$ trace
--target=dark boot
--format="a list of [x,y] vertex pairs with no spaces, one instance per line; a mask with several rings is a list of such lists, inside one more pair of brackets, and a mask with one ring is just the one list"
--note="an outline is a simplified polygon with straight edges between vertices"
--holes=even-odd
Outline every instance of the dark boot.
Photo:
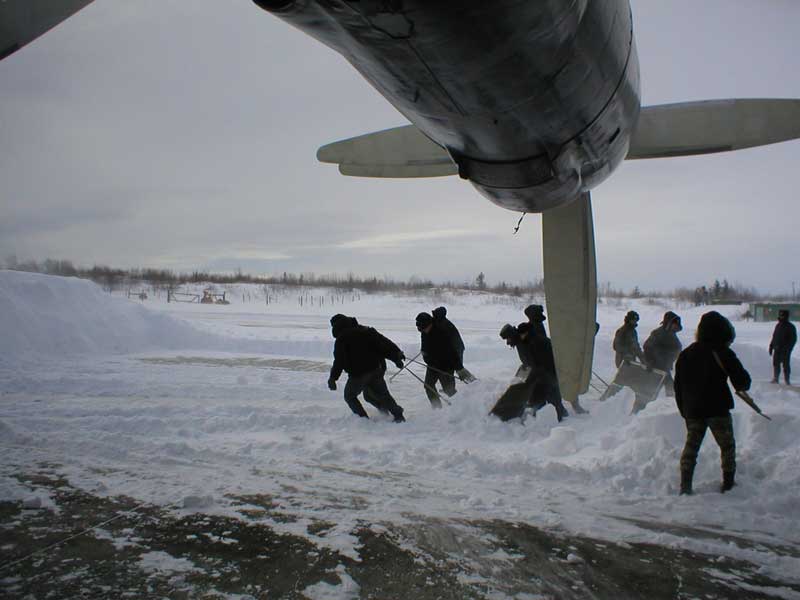
[[723,472],[723,481],[720,490],[721,493],[725,493],[733,488],[735,484],[735,471],[731,471],[729,472]]
[[693,470],[681,470],[680,495],[693,495],[692,485],[693,475]]

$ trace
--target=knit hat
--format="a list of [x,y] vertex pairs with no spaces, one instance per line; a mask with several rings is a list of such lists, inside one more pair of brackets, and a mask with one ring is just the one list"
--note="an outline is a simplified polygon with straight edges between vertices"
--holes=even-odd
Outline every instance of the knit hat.
[[544,307],[540,305],[533,304],[528,306],[524,309],[524,313],[526,317],[532,321],[537,322],[542,322],[546,320],[546,318],[544,315]]
[[682,330],[682,326],[681,319],[677,314],[671,311],[669,311],[664,314],[662,321],[662,325],[669,326],[673,324],[673,323],[677,323],[678,327],[678,331]]
[[501,329],[499,333],[500,337],[504,339],[507,339],[513,335],[516,331],[512,325],[507,323]]
[[415,320],[417,329],[421,331],[430,325],[433,321],[433,317],[429,313],[425,312],[422,312],[417,315]]

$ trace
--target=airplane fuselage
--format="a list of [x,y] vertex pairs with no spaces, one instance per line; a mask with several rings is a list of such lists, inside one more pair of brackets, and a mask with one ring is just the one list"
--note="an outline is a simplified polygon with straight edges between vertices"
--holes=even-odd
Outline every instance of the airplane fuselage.
[[428,137],[448,150],[463,177],[494,203],[510,210],[536,212],[570,202],[605,179],[623,160],[640,111],[639,69],[628,0],[496,0],[492,2],[427,0],[256,0],[257,4],[341,53],[377,90]]

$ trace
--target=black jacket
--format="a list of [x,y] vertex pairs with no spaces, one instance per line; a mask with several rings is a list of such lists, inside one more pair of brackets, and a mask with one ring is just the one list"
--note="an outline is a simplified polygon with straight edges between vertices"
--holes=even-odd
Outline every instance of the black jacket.
[[464,354],[464,345],[457,342],[461,339],[454,325],[451,330],[443,322],[434,320],[433,325],[428,333],[422,332],[420,336],[422,351],[422,359],[429,365],[443,371],[458,371],[464,368],[463,358]]
[[[724,416],[734,407],[732,394],[727,382],[729,377],[736,391],[749,389],[751,382],[750,376],[732,350],[726,347],[715,347],[711,343],[695,342],[681,352],[676,363],[675,376],[675,396],[678,409],[683,418],[704,418]],[[722,367],[717,361],[716,354]]]
[[630,323],[625,323],[616,331],[613,342],[613,348],[616,354],[615,359],[615,363],[618,368],[624,359],[632,360],[637,357],[641,362],[645,362],[644,355],[639,344],[637,331],[635,326]]
[[537,379],[543,378],[549,381],[556,382],[557,378],[553,352],[550,339],[546,335],[535,334],[532,330],[525,338],[518,341],[516,347],[521,363],[530,368],[531,372],[528,379],[530,381]]
[[671,372],[676,359],[682,349],[682,345],[678,338],[676,333],[670,329],[670,323],[653,330],[643,345],[643,352],[648,366],[669,372]]
[[359,325],[354,318],[345,318],[333,325],[333,334],[336,339],[334,347],[334,361],[330,373],[330,379],[336,381],[344,370],[351,376],[358,376],[381,367],[385,368],[385,359],[396,361],[404,358],[402,351],[390,340],[373,328]]
[[454,325],[445,319],[445,321],[434,319],[431,329],[428,333],[421,332],[421,348],[423,359],[427,365],[445,371],[454,371],[463,369],[463,355],[464,347],[459,334]]
[[431,312],[434,323],[440,325],[447,334],[450,339],[451,346],[455,349],[459,357],[460,368],[463,368],[463,358],[465,347],[463,340],[456,326],[450,320],[446,318],[446,307],[438,307]]
[[775,327],[769,349],[779,354],[790,353],[797,341],[797,335],[795,325],[788,321],[779,321]]

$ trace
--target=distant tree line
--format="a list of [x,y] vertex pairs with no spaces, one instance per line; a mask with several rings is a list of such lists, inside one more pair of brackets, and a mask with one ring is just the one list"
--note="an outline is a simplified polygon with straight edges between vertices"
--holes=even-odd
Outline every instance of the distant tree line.
[[19,261],[11,255],[0,266],[6,269],[88,279],[111,291],[143,283],[158,289],[177,287],[184,284],[199,284],[203,283],[222,284],[248,283],[266,285],[326,287],[367,292],[392,291],[413,291],[443,289],[459,289],[476,290],[520,296],[543,293],[544,288],[541,280],[526,283],[510,284],[503,281],[495,285],[487,285],[483,272],[472,282],[461,282],[449,281],[436,283],[429,279],[412,277],[407,280],[400,280],[387,276],[358,276],[351,272],[345,275],[335,274],[320,275],[313,273],[296,274],[287,272],[277,275],[251,275],[238,270],[232,273],[215,273],[204,271],[179,272],[167,269],[142,268],[122,269],[99,265],[88,268],[77,267],[69,260],[48,259],[38,262],[33,260]]
[[[485,274],[481,272],[471,281],[458,282],[454,281],[434,282],[429,279],[412,277],[407,280],[399,280],[391,277],[359,276],[352,273],[319,275],[312,273],[297,274],[285,272],[278,275],[251,275],[238,270],[232,273],[215,273],[199,270],[180,272],[167,269],[142,268],[122,269],[99,265],[88,268],[77,267],[69,260],[46,259],[40,262],[32,260],[18,261],[16,257],[11,256],[0,262],[0,267],[13,270],[89,279],[110,291],[145,284],[157,289],[174,288],[184,284],[225,284],[246,283],[268,285],[325,287],[347,290],[360,290],[365,292],[396,291],[415,291],[445,289],[456,290],[474,290],[519,297],[544,297],[544,279],[518,283],[500,282],[493,285],[487,283]],[[773,295],[761,294],[753,287],[731,282],[724,278],[715,280],[710,285],[699,287],[679,287],[670,291],[646,291],[637,286],[629,290],[614,287],[609,283],[601,283],[598,288],[598,296],[606,298],[672,298],[690,303],[697,303],[698,294],[706,293],[704,303],[720,303],[726,301],[749,301],[785,299],[787,295]]]

